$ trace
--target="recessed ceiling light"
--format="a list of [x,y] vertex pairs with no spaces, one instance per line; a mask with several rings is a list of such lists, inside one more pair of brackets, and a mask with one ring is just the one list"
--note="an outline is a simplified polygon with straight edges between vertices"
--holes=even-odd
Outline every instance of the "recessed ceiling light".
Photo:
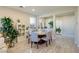
[[33,13],[35,10],[36,9],[32,9]]

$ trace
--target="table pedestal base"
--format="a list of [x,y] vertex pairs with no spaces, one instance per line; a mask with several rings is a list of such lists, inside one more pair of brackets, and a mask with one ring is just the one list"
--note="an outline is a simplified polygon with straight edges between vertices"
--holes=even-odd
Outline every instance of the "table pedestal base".
[[[40,43],[40,45],[45,43],[47,41],[43,40],[40,40],[38,43],[39,45]],[[34,42],[36,45],[37,43],[38,42]]]

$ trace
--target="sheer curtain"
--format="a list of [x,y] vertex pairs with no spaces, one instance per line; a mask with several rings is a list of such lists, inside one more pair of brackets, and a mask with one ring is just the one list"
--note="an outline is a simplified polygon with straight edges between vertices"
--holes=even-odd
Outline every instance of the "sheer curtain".
[[36,27],[36,17],[30,17],[30,28],[35,29]]

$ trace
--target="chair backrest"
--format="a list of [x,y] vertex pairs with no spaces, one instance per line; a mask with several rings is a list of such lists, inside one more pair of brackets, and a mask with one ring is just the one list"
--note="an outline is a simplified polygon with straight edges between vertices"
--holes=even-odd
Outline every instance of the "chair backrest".
[[49,41],[50,37],[49,32],[46,32],[46,37]]
[[48,39],[52,39],[52,31],[48,30],[46,33],[46,38]]
[[52,31],[50,31],[49,34],[50,38],[52,38]]
[[43,29],[44,32],[49,32],[49,30],[47,29]]
[[56,34],[53,30],[52,35],[52,40],[55,40],[56,38]]
[[31,32],[30,35],[31,33],[30,39],[31,37],[31,41],[36,42],[40,41],[38,40],[38,36],[37,32]]

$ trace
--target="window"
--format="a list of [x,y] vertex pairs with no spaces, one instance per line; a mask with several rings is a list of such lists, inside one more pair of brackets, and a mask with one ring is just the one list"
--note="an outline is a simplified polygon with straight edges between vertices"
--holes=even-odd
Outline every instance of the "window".
[[36,27],[36,17],[30,17],[30,27]]
[[36,25],[36,18],[34,17],[30,17],[30,24],[32,25]]

